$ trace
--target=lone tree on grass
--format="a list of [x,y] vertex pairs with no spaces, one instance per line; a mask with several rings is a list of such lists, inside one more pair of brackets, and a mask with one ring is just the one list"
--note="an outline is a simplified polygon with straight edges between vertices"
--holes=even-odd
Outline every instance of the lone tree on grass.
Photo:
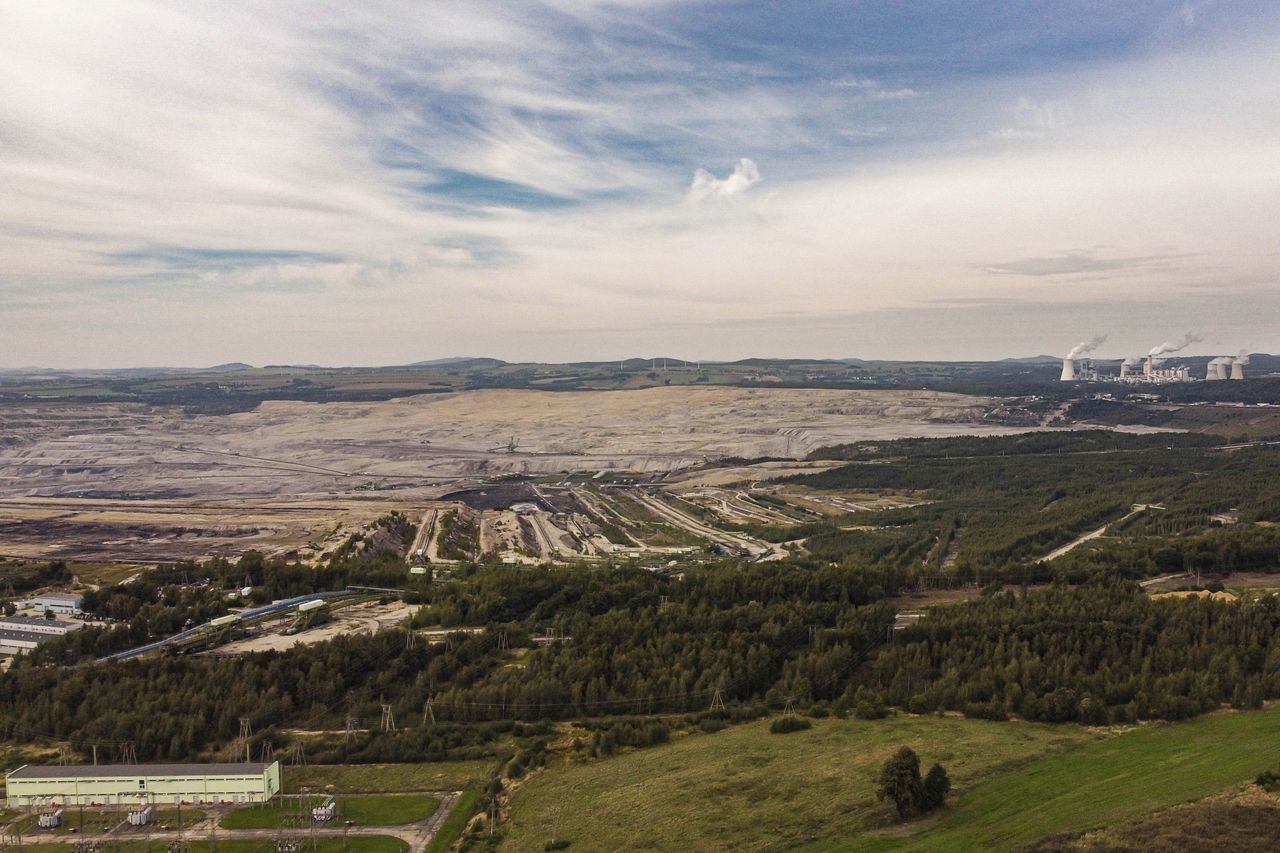
[[941,806],[950,788],[950,780],[944,768],[936,763],[931,767],[926,777],[921,778],[919,758],[911,748],[904,746],[883,765],[879,778],[877,795],[879,800],[892,800],[900,817],[905,818],[913,814],[924,814]]

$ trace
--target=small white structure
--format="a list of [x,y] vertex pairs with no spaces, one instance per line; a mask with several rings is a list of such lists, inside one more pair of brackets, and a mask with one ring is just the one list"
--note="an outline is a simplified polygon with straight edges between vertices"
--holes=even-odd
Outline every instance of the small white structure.
[[61,825],[64,812],[63,808],[58,808],[53,811],[40,814],[38,818],[38,827],[42,829],[55,829]]
[[130,811],[127,819],[130,826],[144,826],[149,825],[153,811],[152,806],[148,806],[138,810]]
[[83,598],[80,594],[64,593],[46,593],[32,598],[29,602],[30,606],[41,611],[50,611],[56,614],[67,615],[80,615],[82,611]]
[[318,822],[325,822],[332,821],[336,815],[336,802],[330,797],[325,803],[312,809],[312,820]]

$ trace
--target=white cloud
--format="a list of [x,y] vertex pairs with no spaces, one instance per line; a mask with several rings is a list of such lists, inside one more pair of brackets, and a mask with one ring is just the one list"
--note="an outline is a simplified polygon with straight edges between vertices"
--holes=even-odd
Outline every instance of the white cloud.
[[832,82],[833,86],[839,89],[851,90],[862,93],[873,100],[880,101],[902,100],[917,97],[920,93],[913,88],[905,87],[886,89],[879,81],[869,78],[843,77]]
[[761,180],[759,169],[753,160],[741,157],[736,163],[731,174],[723,179],[718,178],[707,170],[700,168],[696,170],[688,192],[688,197],[691,201],[700,202],[709,199],[725,199],[744,193]]
[[[1275,35],[1103,65],[954,85],[915,99],[860,76],[804,93],[740,69],[713,77],[684,50],[658,55],[615,41],[617,5],[592,5],[590,46],[546,28],[536,13],[469,3],[338,5],[310,18],[291,4],[10,3],[0,10],[0,274],[1,363],[389,362],[478,350],[512,358],[579,358],[653,350],[645,341],[688,342],[687,327],[767,330],[775,317],[799,317],[779,351],[803,355],[901,355],[922,330],[907,317],[942,298],[1033,306],[1019,317],[1020,344],[1055,326],[1047,305],[1105,314],[1118,293],[1155,306],[1141,322],[1159,324],[1164,312],[1212,315],[1233,295],[1256,348],[1280,347],[1280,295],[1273,288],[1280,196],[1280,97],[1271,82]],[[443,205],[420,189],[450,171],[514,183],[570,202],[559,206]],[[983,268],[1003,259],[1052,259],[1074,249],[1102,258],[1171,257],[1170,263],[1113,265],[1061,288],[1051,276],[993,276]],[[956,325],[931,327],[909,354],[1009,354],[1007,344]],[[144,257],[156,245],[199,252],[261,252],[266,262],[188,269]],[[758,354],[763,337],[723,334],[705,357]],[[721,163],[749,151],[769,169],[768,192],[747,192],[762,179],[752,160],[697,171],[686,191],[686,163]],[[856,316],[875,316],[884,349],[871,353],[847,334]],[[588,341],[574,334],[628,321]],[[558,351],[538,329],[564,330]],[[609,79],[604,67],[627,67],[622,79]]]

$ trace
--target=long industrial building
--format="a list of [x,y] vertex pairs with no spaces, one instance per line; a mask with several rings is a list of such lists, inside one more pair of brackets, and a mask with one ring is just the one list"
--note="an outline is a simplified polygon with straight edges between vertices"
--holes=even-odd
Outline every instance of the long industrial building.
[[48,619],[23,616],[0,617],[0,655],[14,655],[27,654],[43,643],[83,627],[83,623],[67,620]]
[[271,800],[281,789],[279,762],[229,764],[165,764],[70,766],[23,766],[6,775],[7,804],[13,807],[152,805],[258,803]]

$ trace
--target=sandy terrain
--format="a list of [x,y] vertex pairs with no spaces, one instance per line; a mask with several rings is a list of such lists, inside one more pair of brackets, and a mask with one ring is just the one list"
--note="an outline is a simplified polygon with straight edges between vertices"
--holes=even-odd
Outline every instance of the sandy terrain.
[[57,498],[0,498],[0,555],[32,558],[151,563],[158,561],[241,553],[252,548],[271,553],[303,548],[302,558],[314,554],[304,547],[313,540],[329,551],[366,522],[402,505],[388,500],[379,492],[364,498],[243,503],[235,501],[156,500],[152,501]]
[[983,421],[992,401],[982,398],[932,392],[855,391],[679,387],[639,391],[555,393],[507,390],[419,396],[369,404],[268,402],[254,411],[223,416],[183,416],[171,410],[105,405],[86,407],[79,419],[74,406],[59,405],[55,412],[33,409],[0,452],[0,497],[51,495],[106,498],[247,497],[349,494],[362,483],[428,490],[448,481],[512,472],[541,473],[614,469],[666,472],[723,456],[801,456],[821,445],[880,438],[1015,432]]
[[[550,392],[501,390],[425,395],[375,403],[269,402],[252,411],[222,416],[187,416],[180,409],[118,404],[37,403],[0,411],[0,553],[39,557],[148,561],[236,553],[255,546],[271,552],[300,548],[315,540],[329,548],[336,523],[348,530],[395,507],[419,515],[445,492],[506,473],[635,471],[662,475],[724,457],[801,456],[822,445],[896,437],[1017,432],[983,419],[995,402],[985,398],[934,392],[674,387],[620,392]],[[720,485],[747,477],[799,473],[804,463],[772,463],[762,468],[692,474],[684,485]],[[546,537],[551,551],[563,547],[558,532],[540,524],[533,535]],[[514,538],[515,530],[484,530],[488,542]]]
[[235,654],[254,651],[285,650],[295,646],[319,643],[341,635],[365,633],[372,634],[384,628],[394,627],[414,615],[421,605],[407,605],[396,602],[384,605],[376,604],[357,605],[335,611],[331,621],[294,635],[285,635],[276,631],[265,633],[219,646],[215,651],[219,655]]

